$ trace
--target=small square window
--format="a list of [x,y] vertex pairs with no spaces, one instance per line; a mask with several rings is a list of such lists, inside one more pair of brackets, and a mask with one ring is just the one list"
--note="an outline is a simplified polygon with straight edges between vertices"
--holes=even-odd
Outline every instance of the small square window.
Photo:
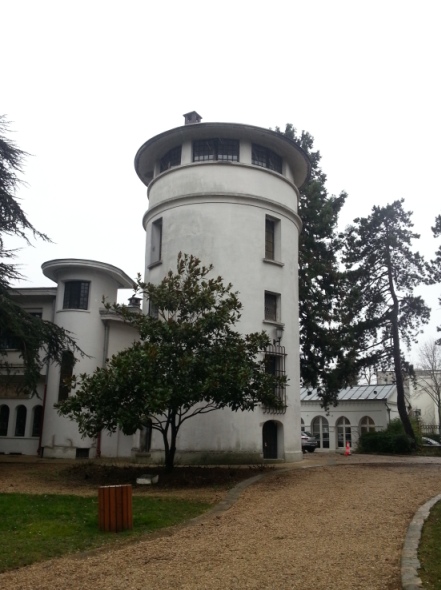
[[281,174],[282,174],[282,158],[277,154],[268,148],[257,144],[252,144],[252,164],[273,170]]
[[75,309],[88,310],[88,305],[90,282],[86,281],[68,281],[65,285],[63,304],[63,309]]
[[168,151],[161,159],[160,162],[160,172],[164,172],[172,167],[178,166],[181,164],[181,160],[182,146],[180,145]]

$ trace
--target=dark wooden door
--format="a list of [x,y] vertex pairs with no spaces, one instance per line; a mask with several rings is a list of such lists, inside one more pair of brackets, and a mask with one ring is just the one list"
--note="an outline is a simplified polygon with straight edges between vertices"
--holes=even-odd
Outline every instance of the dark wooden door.
[[263,426],[263,455],[264,459],[277,459],[277,424],[272,421],[267,421]]

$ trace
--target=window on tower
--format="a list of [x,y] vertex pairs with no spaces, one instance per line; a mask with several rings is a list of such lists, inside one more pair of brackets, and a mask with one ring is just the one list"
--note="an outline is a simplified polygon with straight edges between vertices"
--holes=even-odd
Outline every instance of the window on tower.
[[195,162],[221,160],[226,161],[239,161],[239,140],[229,139],[217,138],[215,139],[198,140],[193,142],[193,161]]
[[180,145],[175,147],[170,150],[161,158],[160,163],[160,172],[163,172],[174,166],[178,166],[181,164],[181,160],[182,146]]
[[163,222],[161,218],[154,221],[151,226],[151,256],[150,265],[159,263],[162,259],[162,236]]
[[281,226],[280,219],[267,215],[265,218],[265,255],[264,260],[273,262],[281,260]]
[[86,310],[88,309],[88,305],[90,282],[86,281],[67,281],[65,284],[63,304],[63,309],[77,309]]
[[280,322],[280,295],[275,293],[265,291],[264,304],[264,319],[268,321],[275,322]]
[[68,399],[71,388],[71,381],[73,374],[73,370],[75,363],[75,359],[73,354],[70,350],[66,350],[62,352],[62,356],[60,368],[60,374],[58,396],[58,402]]
[[281,174],[282,174],[282,158],[277,154],[268,148],[257,144],[252,144],[252,164],[273,170]]

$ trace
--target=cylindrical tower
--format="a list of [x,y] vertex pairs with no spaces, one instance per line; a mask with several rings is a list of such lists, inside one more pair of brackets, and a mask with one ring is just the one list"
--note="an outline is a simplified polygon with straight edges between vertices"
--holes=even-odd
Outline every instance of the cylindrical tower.
[[178,251],[197,256],[206,265],[213,263],[215,275],[220,275],[238,291],[244,309],[238,329],[243,333],[266,330],[274,344],[267,352],[269,371],[286,372],[289,382],[286,392],[286,409],[284,413],[272,414],[261,408],[246,413],[224,410],[194,418],[183,426],[178,444],[178,452],[184,460],[201,460],[205,454],[213,462],[217,453],[220,460],[282,459],[292,461],[301,459],[300,428],[298,303],[298,239],[301,223],[297,213],[299,188],[309,173],[309,163],[305,154],[296,144],[280,133],[248,125],[225,123],[200,123],[200,116],[193,112],[186,115],[186,125],[160,134],[146,142],[139,150],[135,159],[136,172],[148,189],[149,208],[144,217],[143,224],[146,231],[146,281],[158,283],[170,268],[175,270]]
[[[42,266],[44,275],[57,283],[57,294],[55,299],[53,320],[55,324],[69,331],[85,354],[75,361],[72,352],[65,351],[61,365],[53,364],[49,367],[44,405],[44,426],[41,444],[45,457],[60,457],[71,458],[94,457],[96,453],[96,440],[81,437],[76,423],[70,419],[58,416],[54,404],[67,398],[70,392],[66,384],[66,378],[84,373],[92,373],[98,367],[104,366],[109,353],[109,324],[103,308],[103,296],[111,303],[116,302],[118,288],[133,288],[133,282],[123,271],[112,265],[92,260],[70,259],[58,259],[45,262]],[[130,339],[125,342],[122,334],[120,346],[129,345]]]

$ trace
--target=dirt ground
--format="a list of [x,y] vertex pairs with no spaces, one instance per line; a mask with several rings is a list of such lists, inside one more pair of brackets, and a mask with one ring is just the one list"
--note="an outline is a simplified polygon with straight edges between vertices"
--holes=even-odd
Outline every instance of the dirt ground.
[[[400,589],[400,566],[401,550],[408,525],[418,507],[441,491],[441,463],[439,458],[372,458],[360,456],[345,457],[314,454],[299,464],[266,472],[263,478],[246,489],[227,511],[212,513],[183,527],[144,537],[134,544],[88,554],[78,554],[34,565],[0,575],[0,587],[10,590],[77,590],[213,589],[217,589],[394,590]],[[37,491],[35,483],[38,479],[40,491],[52,485],[62,493],[72,493],[72,484],[60,479],[55,467],[43,468],[30,464],[23,468],[12,467],[0,461],[0,491]],[[164,488],[142,493],[177,494],[205,490],[206,497],[224,498],[227,492],[219,483],[210,488]],[[76,488],[93,493],[86,477],[84,485]]]

